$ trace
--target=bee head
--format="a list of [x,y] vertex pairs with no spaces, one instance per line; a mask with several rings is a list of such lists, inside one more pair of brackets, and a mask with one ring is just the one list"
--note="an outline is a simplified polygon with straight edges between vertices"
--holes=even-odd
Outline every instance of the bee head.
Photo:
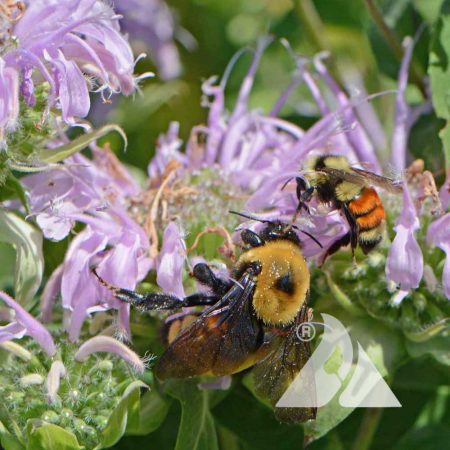
[[260,236],[264,241],[268,242],[276,240],[288,240],[301,247],[301,242],[297,234],[294,229],[296,227],[289,224],[278,221],[273,222],[267,222],[267,225],[259,232]]
[[317,239],[309,233],[303,230],[300,230],[295,224],[278,221],[272,221],[259,218],[250,214],[234,211],[230,211],[230,213],[238,215],[245,218],[258,221],[267,225],[258,233],[263,242],[268,242],[276,240],[287,240],[301,247],[301,242],[296,231],[297,230],[311,238],[319,247],[324,248]]

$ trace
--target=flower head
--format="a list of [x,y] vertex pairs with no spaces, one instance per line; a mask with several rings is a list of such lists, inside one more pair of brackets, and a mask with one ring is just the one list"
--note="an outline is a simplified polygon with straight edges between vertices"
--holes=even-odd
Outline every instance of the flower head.
[[81,223],[86,226],[71,242],[64,262],[51,277],[42,297],[42,303],[44,318],[49,318],[53,303],[60,290],[63,306],[71,315],[69,334],[72,340],[78,340],[81,327],[88,314],[100,306],[104,309],[115,308],[119,310],[119,318],[118,325],[125,335],[129,335],[128,324],[128,306],[112,298],[109,292],[101,287],[96,281],[91,272],[94,266],[111,283],[131,289],[135,287],[137,282],[143,279],[152,264],[149,258],[149,240],[143,228],[133,220],[127,211],[129,199],[140,191],[136,183],[118,161],[110,150],[93,147],[94,161],[89,160],[81,155],[77,155],[68,160],[63,167],[24,177],[24,184],[28,187],[31,210],[46,237],[53,240],[60,240],[66,237],[76,223]]
[[[134,373],[143,373],[149,358],[141,360],[137,354],[120,341],[109,336],[92,336],[79,346],[68,341],[63,333],[57,332],[52,336],[48,330],[6,294],[0,291],[0,297],[15,313],[15,321],[5,326],[0,327],[0,347],[4,353],[2,358],[0,394],[8,404],[8,415],[2,420],[3,430],[21,429],[24,441],[29,437],[26,430],[29,419],[41,419],[43,425],[50,423],[64,427],[67,433],[74,433],[77,439],[87,448],[93,448],[99,443],[111,414],[121,414],[119,406],[124,389],[128,392],[137,386],[144,388],[144,384],[135,380]],[[45,352],[37,352],[38,344]],[[102,355],[90,356],[102,351]],[[25,334],[33,339],[24,339]]]
[[34,106],[36,84],[45,81],[49,85],[48,109],[55,107],[60,109],[64,121],[71,124],[78,118],[87,116],[90,108],[89,89],[104,92],[131,94],[135,87],[133,75],[134,61],[131,50],[125,38],[121,35],[118,23],[118,17],[110,6],[99,0],[55,1],[35,0],[27,3],[24,13],[11,29],[9,38],[14,45],[10,45],[0,61],[0,97],[4,106],[0,114],[0,130],[2,134],[16,127],[19,113],[19,93],[23,98],[28,106]]

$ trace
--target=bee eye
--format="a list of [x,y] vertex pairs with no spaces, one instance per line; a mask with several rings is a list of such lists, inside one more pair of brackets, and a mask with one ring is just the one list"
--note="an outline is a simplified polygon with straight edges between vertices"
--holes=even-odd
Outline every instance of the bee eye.
[[294,283],[292,277],[290,273],[288,273],[277,279],[275,284],[276,288],[284,292],[289,294],[293,294],[294,292]]

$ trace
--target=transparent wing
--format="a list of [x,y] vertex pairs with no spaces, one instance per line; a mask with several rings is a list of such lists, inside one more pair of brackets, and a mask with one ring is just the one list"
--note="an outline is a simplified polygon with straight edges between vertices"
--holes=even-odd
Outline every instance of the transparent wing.
[[368,186],[373,185],[383,189],[391,193],[397,194],[402,193],[403,189],[401,181],[394,180],[390,178],[378,175],[372,172],[357,168],[353,168],[348,171],[330,168],[323,168],[319,171],[336,180],[343,180],[362,186]]
[[[277,419],[286,422],[302,422],[316,418],[316,408],[279,408],[275,407],[278,401],[294,380],[300,371],[309,359],[311,355],[309,342],[301,341],[298,337],[296,331],[298,326],[302,323],[308,321],[308,309],[305,302],[297,317],[296,321],[291,325],[289,329],[273,337],[270,343],[271,349],[266,357],[253,367],[253,374],[255,382],[255,389],[258,394],[268,399],[274,408]],[[314,386],[311,386],[313,396],[315,393]]]

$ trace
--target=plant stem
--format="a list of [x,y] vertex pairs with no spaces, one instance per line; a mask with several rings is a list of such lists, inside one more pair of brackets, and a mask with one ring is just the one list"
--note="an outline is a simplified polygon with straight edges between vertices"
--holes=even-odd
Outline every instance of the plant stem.
[[382,408],[368,408],[365,413],[362,422],[360,426],[353,445],[351,450],[369,450],[377,428],[381,418],[383,410]]
[[[326,38],[325,27],[320,17],[312,0],[295,0],[295,10],[301,24],[304,28],[310,43],[316,52],[328,51],[331,50],[330,44]],[[330,71],[338,84],[342,87],[344,86],[342,79],[335,64],[335,63],[332,53],[328,59],[328,64],[330,68]]]
[[295,8],[298,16],[307,33],[312,44],[316,51],[322,51],[330,49],[324,33],[324,27],[319,15],[312,1],[313,0],[295,0]]
[[[375,4],[374,0],[364,0],[367,8],[372,18],[395,55],[401,60],[403,57],[404,52],[402,44],[395,33],[388,25],[385,21],[383,15]],[[411,62],[410,69],[411,81],[415,84],[425,99],[427,97],[426,89],[423,82],[423,71],[414,60]]]
[[374,21],[384,36],[386,40],[397,57],[402,58],[403,54],[403,50],[402,46],[394,32],[390,29],[380,11],[375,4],[373,0],[365,0],[366,5]]

